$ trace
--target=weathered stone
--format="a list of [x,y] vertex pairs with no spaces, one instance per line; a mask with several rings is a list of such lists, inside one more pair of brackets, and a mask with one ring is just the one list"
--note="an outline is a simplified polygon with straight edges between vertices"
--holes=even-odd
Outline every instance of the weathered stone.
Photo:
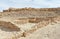
[[[51,29],[51,27],[49,27],[50,24],[52,26],[56,24],[57,24],[55,27],[59,27],[60,28],[59,26],[60,25],[59,22],[60,22],[60,14],[59,14],[60,8],[9,8],[8,10],[3,10],[3,12],[0,13],[0,36],[2,36],[0,37],[1,39],[19,39],[20,38],[21,39],[21,38],[24,38],[24,39],[30,39],[29,37],[31,37],[31,39],[38,39],[39,38],[40,39],[41,36],[41,39],[43,39],[43,38],[46,39],[46,38],[45,38],[46,36],[49,36],[49,33],[51,32],[51,30],[48,30]],[[47,32],[47,31],[50,31],[48,34],[46,33],[46,36],[45,35],[43,35],[44,33]],[[48,29],[46,28],[46,32],[45,29],[42,29],[42,28],[48,27]],[[53,37],[53,34],[50,35],[50,38],[52,36]],[[54,27],[52,28],[52,32],[54,28],[56,30]],[[4,31],[3,28],[6,28]],[[36,32],[36,35],[34,34]],[[54,36],[57,36],[54,34]],[[41,31],[39,29],[41,29]],[[10,32],[9,30],[11,30]],[[39,31],[37,31],[38,29]],[[40,35],[39,33],[41,33]],[[57,33],[58,34],[58,32]],[[37,34],[38,33],[38,35]],[[28,36],[30,36],[28,37]],[[35,37],[36,36],[36,38]],[[3,38],[3,37],[5,37]],[[57,25],[58,25],[58,26]],[[2,27],[1,27],[2,26]],[[59,31],[59,30],[58,30]],[[55,31],[54,31],[55,32]],[[60,33],[60,32],[59,32]],[[43,35],[43,36],[42,35]],[[45,36],[45,37],[44,37]],[[48,38],[47,38],[48,39]],[[51,38],[50,39],[51,39]]]
[[4,21],[0,21],[0,26],[2,26],[11,30],[18,31],[21,29],[19,28],[15,25],[13,23]]

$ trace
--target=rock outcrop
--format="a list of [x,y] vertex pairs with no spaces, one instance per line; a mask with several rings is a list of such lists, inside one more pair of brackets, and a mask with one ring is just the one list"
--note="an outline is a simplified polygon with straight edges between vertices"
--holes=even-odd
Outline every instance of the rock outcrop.
[[[52,27],[52,29],[56,30],[54,27],[59,27],[57,30],[60,28],[59,26],[60,26],[60,23],[59,22],[60,22],[60,8],[10,8],[8,10],[3,10],[3,12],[0,12],[0,33],[1,35],[0,36],[1,36],[1,39],[46,39],[47,38],[48,39],[48,37],[45,38],[44,36],[46,35],[44,35],[45,34],[44,32],[47,32],[46,34],[48,33],[50,37],[49,37],[50,39],[55,39],[55,35],[57,37],[56,35],[59,34],[60,32],[58,33],[58,31],[57,31],[57,34],[54,34],[54,38],[50,38],[53,34],[52,33],[55,32],[55,31],[52,30],[52,32],[51,32],[51,30],[48,30],[48,28],[51,29],[51,27]],[[4,30],[2,29],[3,27],[6,28],[7,30]],[[36,36],[36,38],[34,38],[35,36],[34,36],[35,34],[34,33],[36,33],[37,36]],[[50,32],[47,32],[47,31],[50,31]],[[49,25],[51,25],[51,27]],[[47,27],[46,29],[45,27]],[[4,33],[3,35],[2,33]],[[42,34],[40,35],[40,33]],[[51,33],[51,35],[49,33]],[[56,38],[56,39],[58,39],[58,38]],[[56,25],[56,24],[58,24]],[[9,30],[7,31],[7,30]],[[5,35],[7,35],[5,36]],[[7,37],[7,36],[9,36]],[[40,38],[40,37],[42,37]],[[54,26],[53,25],[54,25]],[[57,26],[58,25],[58,26]],[[2,27],[1,27],[2,26]],[[53,26],[53,27],[52,26]],[[41,29],[41,30],[40,29]],[[41,31],[41,32],[40,31]],[[39,33],[40,32],[40,33]],[[43,32],[43,33],[42,33]],[[33,36],[33,37],[32,37]],[[4,37],[4,38],[3,37]],[[30,37],[31,37],[31,38]],[[60,38],[60,37],[59,38]]]
[[36,11],[60,11],[60,8],[10,8],[7,10],[3,10],[3,12],[14,12],[15,10],[15,12],[27,10],[28,11],[33,11],[31,10]]

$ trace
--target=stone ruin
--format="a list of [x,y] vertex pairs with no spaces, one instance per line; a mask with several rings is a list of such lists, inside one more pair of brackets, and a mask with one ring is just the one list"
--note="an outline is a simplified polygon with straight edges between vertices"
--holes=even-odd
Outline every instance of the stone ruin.
[[[17,34],[17,36],[10,37],[9,39],[13,39],[14,38],[14,39],[17,39],[21,37],[25,37],[31,34],[32,33],[40,28],[48,25],[48,24],[50,24],[50,23],[53,24],[53,23],[57,23],[57,21],[60,21],[60,14],[59,11],[60,11],[60,8],[9,8],[8,10],[3,10],[3,12],[0,12],[0,26],[3,26],[4,28],[7,28],[10,29],[10,30],[19,32],[19,34]],[[26,27],[29,27],[29,28],[24,29],[26,25]],[[32,26],[32,24],[36,24]],[[20,33],[21,31],[22,33]],[[27,24],[30,23],[30,24]],[[22,30],[23,30],[23,33]],[[29,26],[29,25],[31,25]],[[30,28],[32,28],[30,29]],[[27,26],[28,25],[28,26]],[[30,27],[31,26],[31,27]],[[8,38],[7,39],[8,39]]]
[[3,10],[3,12],[14,12],[15,11],[16,12],[25,10],[32,11],[32,10],[35,11],[60,11],[60,8],[10,8],[7,10]]

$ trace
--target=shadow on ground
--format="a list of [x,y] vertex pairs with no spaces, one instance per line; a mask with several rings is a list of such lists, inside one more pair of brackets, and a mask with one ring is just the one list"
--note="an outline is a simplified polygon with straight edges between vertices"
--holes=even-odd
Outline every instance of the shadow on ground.
[[14,30],[1,26],[0,25],[0,30],[8,32],[18,31],[17,32],[21,30]]

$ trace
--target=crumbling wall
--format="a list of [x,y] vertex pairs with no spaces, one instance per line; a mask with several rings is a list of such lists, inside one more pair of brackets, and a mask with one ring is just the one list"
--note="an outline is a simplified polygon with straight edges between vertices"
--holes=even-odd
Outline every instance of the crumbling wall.
[[16,11],[14,12],[19,11],[23,11],[27,10],[28,11],[33,11],[31,10],[36,11],[59,11],[60,9],[60,8],[10,8],[7,10],[3,10],[3,12],[11,12]]
[[29,19],[28,21],[28,18],[19,18],[13,22],[15,22],[15,23],[19,24],[23,24],[28,23]]

